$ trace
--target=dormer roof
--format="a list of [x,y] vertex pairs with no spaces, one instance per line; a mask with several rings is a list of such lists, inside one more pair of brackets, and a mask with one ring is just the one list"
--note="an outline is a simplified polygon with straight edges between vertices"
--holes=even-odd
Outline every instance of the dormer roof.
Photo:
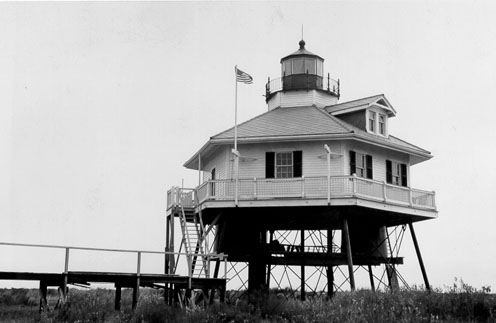
[[[433,156],[425,150],[393,136],[383,137],[371,134],[341,120],[324,110],[316,107],[295,107],[291,108],[277,108],[264,113],[238,125],[238,144],[249,144],[271,142],[320,140],[356,140],[410,154],[412,165],[429,159]],[[198,159],[198,153],[205,157],[212,153],[219,145],[234,144],[234,127],[212,136],[208,142],[183,165],[191,169],[197,169]]]
[[324,108],[325,110],[333,115],[337,115],[349,113],[367,109],[371,107],[376,107],[384,110],[388,115],[388,117],[392,117],[396,115],[396,111],[384,95],[385,94],[376,95],[360,99],[337,104],[328,106]]

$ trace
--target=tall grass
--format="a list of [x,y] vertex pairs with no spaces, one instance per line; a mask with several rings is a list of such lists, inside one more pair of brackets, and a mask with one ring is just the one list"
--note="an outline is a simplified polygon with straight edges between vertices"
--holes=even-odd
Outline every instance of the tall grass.
[[[487,287],[478,290],[466,284],[461,280],[455,280],[453,285],[429,293],[417,288],[392,292],[372,292],[368,290],[337,293],[330,301],[323,297],[312,297],[303,302],[283,297],[279,294],[271,292],[263,297],[239,298],[232,304],[215,304],[207,308],[193,306],[183,309],[167,306],[159,290],[143,289],[136,310],[131,312],[131,290],[122,290],[122,311],[114,311],[114,291],[105,289],[73,290],[69,293],[69,305],[62,310],[37,315],[37,291],[29,290],[0,290],[0,322],[130,322],[143,323],[176,322],[180,323],[195,322],[209,323],[250,322],[312,323],[347,322],[496,322],[496,295]],[[4,311],[17,306],[17,311]],[[55,301],[53,294],[50,303]]]

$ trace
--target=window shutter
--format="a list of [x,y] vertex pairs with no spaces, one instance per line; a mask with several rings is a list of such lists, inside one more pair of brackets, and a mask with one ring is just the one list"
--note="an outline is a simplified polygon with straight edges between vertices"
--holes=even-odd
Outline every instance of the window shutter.
[[266,178],[274,178],[275,166],[275,153],[273,152],[266,152]]
[[407,180],[407,165],[405,164],[401,164],[401,185],[405,187],[409,186],[408,185]]
[[302,151],[293,151],[293,177],[302,177]]
[[392,162],[390,160],[386,160],[386,182],[388,183],[392,183]]
[[370,155],[366,155],[366,176],[368,179],[372,179],[373,177],[373,173],[372,156]]
[[356,173],[356,154],[355,152],[350,150],[350,175],[354,175],[352,174]]

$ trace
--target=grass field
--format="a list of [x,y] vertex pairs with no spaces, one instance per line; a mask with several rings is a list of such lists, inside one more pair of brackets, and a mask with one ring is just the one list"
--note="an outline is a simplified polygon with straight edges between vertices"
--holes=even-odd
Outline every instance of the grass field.
[[[100,289],[82,290],[72,289],[69,294],[68,305],[65,310],[55,311],[39,314],[38,309],[39,300],[37,290],[25,289],[0,289],[0,322],[171,322],[200,322],[204,323],[217,322],[225,323],[232,322],[293,322],[297,323],[312,322],[471,322],[496,322],[496,295],[490,293],[489,287],[478,290],[458,280],[450,287],[429,293],[417,289],[393,292],[373,292],[366,290],[338,293],[332,300],[316,297],[303,302],[271,294],[268,298],[260,298],[250,301],[239,299],[234,304],[216,304],[206,309],[192,306],[184,310],[169,307],[165,305],[159,291],[155,290],[143,289],[136,311],[131,311],[131,290],[123,290],[121,311],[114,311],[114,290]],[[52,309],[57,299],[56,292],[52,290],[49,294],[49,302]]]

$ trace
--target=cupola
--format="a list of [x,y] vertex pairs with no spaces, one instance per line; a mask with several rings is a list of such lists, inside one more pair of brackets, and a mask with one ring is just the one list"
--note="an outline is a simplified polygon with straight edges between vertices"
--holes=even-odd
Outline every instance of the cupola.
[[302,39],[299,43],[299,49],[293,53],[281,59],[281,77],[271,80],[269,77],[266,87],[266,101],[270,110],[279,107],[313,106],[322,107],[336,104],[339,97],[339,81],[331,79],[329,73],[324,77],[324,59],[321,57],[309,51],[305,48],[306,42]]

